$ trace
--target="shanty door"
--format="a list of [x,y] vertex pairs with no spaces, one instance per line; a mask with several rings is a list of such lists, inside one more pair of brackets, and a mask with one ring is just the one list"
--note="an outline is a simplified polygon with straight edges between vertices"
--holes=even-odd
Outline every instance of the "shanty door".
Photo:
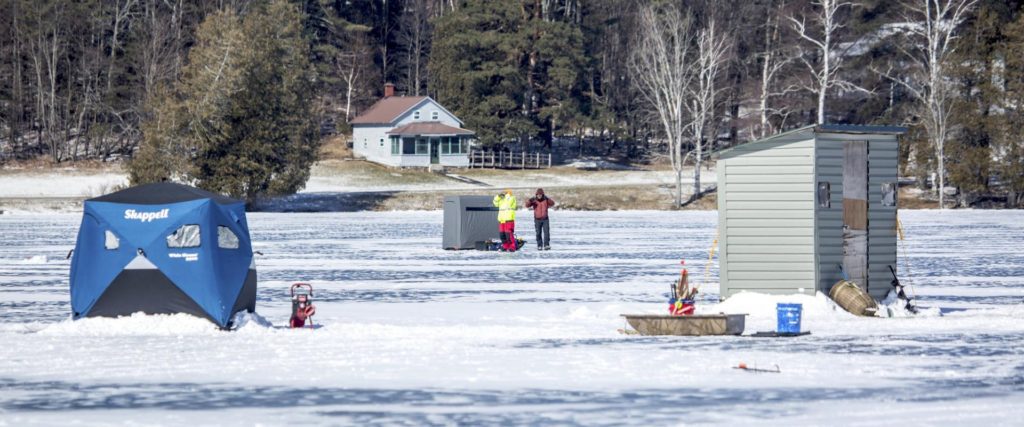
[[844,146],[843,169],[843,267],[852,282],[856,283],[862,289],[867,290],[868,260],[868,147],[867,141],[847,141]]

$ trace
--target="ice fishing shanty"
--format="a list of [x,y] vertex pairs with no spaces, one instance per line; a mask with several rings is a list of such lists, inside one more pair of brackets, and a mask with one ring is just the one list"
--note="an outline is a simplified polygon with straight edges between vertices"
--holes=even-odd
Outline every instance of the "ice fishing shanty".
[[827,292],[842,278],[841,265],[851,280],[878,300],[891,290],[889,266],[897,267],[897,219],[898,137],[907,131],[902,127],[834,125],[817,125],[804,127],[723,151],[717,163],[721,297],[726,298],[741,291],[779,294]]
[[242,310],[253,312],[255,308],[257,283],[244,202],[184,185],[162,182],[134,187],[85,201],[83,216],[71,265],[70,289],[73,317],[115,317],[140,312],[151,314],[187,313],[210,320],[222,328],[228,328],[233,315]]
[[444,197],[443,230],[442,245],[444,249],[458,250],[463,249],[477,249],[481,242],[499,238],[498,209],[493,204],[493,199],[489,196],[448,196]]

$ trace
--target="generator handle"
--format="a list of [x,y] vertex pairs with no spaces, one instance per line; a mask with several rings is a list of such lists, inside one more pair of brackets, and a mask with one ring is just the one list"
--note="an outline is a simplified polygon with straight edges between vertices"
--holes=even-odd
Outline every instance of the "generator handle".
[[313,289],[310,283],[293,283],[295,284],[291,285],[290,290],[291,296],[295,297],[295,293],[296,289],[301,288],[307,288],[310,296],[313,296]]

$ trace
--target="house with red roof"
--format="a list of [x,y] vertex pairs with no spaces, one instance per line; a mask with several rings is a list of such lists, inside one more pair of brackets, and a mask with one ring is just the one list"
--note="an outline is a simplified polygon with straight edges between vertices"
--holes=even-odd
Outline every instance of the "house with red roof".
[[394,84],[385,85],[384,97],[350,122],[353,130],[352,144],[355,155],[377,163],[398,167],[467,167],[469,163],[469,149],[475,133],[462,127],[464,122],[428,96],[394,96]]

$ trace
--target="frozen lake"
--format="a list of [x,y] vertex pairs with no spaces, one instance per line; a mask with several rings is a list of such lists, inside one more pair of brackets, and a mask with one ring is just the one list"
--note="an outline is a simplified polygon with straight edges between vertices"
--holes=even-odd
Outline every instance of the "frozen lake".
[[[208,322],[179,315],[69,321],[67,252],[73,247],[79,215],[0,215],[0,426],[127,424],[210,425],[353,424],[364,425],[541,424],[582,425],[748,424],[766,422],[801,425],[1021,425],[1024,405],[1024,211],[905,211],[900,213],[908,234],[909,269],[899,266],[929,314],[912,318],[866,319],[835,311],[823,298],[750,296],[718,305],[717,267],[703,277],[718,214],[713,212],[555,212],[551,252],[533,250],[532,221],[520,223],[520,234],[531,242],[517,254],[441,251],[441,212],[250,215],[260,281],[257,312],[273,326],[252,320],[233,333],[216,331]],[[785,339],[738,337],[644,337],[621,335],[621,312],[665,312],[666,293],[684,257],[695,282],[703,282],[699,312],[750,312],[746,333],[774,329],[776,301],[804,302],[803,326],[810,336]],[[298,280],[315,285],[319,330],[287,330],[287,286]],[[761,367],[779,367],[781,373],[759,374],[733,369],[740,362]]]

